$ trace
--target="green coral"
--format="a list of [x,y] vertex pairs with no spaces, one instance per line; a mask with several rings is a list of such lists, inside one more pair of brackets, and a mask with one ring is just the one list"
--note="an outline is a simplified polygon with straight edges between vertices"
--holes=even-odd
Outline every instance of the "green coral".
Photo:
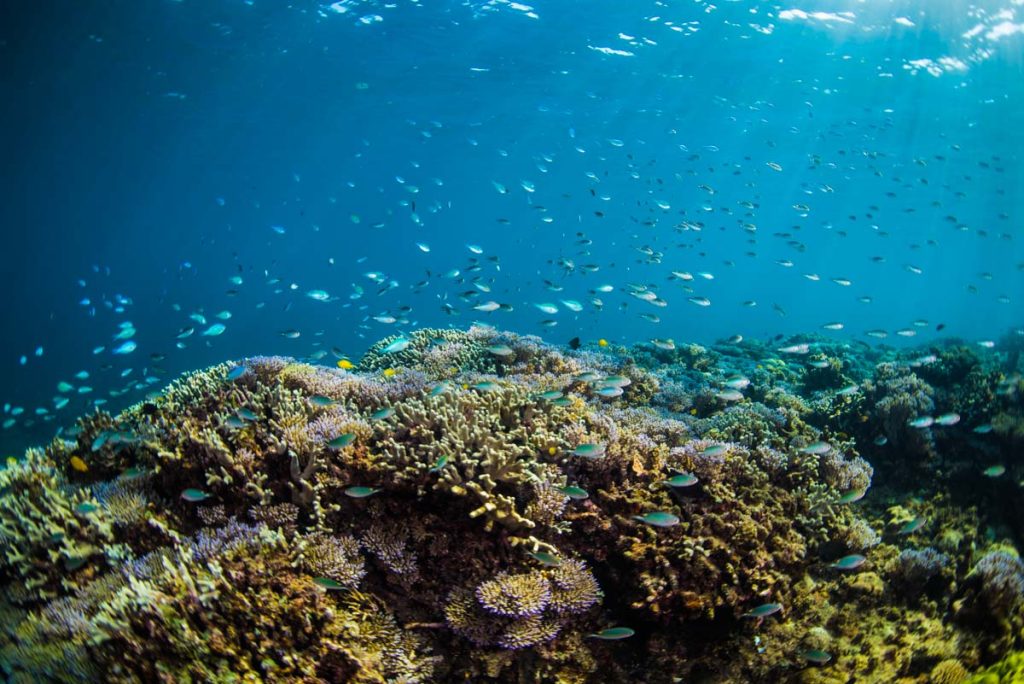
[[964,684],[1018,684],[1024,681],[1024,652],[1018,651],[1009,654],[1000,662],[972,675],[964,681]]

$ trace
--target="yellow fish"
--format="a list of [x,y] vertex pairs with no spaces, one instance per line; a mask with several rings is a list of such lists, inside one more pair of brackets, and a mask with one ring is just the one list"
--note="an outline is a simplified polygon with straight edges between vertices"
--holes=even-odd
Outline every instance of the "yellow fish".
[[347,359],[342,359],[337,361],[337,366],[342,369],[347,370],[351,370],[356,366],[352,362]]
[[551,446],[548,450],[549,455],[553,456],[557,454],[557,450],[555,446]]
[[608,343],[607,339],[602,338],[598,340],[598,345],[601,347],[607,347]]
[[396,374],[396,370],[393,368],[388,368],[383,370],[383,375],[388,378],[392,377]]
[[88,471],[88,465],[84,460],[77,456],[72,456],[69,462],[72,468],[77,472],[84,473]]

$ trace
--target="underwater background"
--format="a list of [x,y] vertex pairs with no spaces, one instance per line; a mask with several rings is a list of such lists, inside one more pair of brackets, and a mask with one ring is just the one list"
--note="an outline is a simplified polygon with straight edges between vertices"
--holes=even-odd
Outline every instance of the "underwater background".
[[899,682],[1024,681],[1024,513],[1020,503],[1024,436],[1024,248],[1024,4],[1019,0],[963,2],[441,1],[120,0],[71,3],[46,1],[0,4],[0,118],[5,335],[0,340],[0,584],[0,674],[12,681],[700,681]]

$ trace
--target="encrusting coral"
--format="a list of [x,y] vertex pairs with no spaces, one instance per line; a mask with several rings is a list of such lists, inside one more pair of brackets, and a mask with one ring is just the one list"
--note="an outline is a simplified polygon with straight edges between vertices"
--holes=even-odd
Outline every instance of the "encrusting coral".
[[[854,349],[808,337],[810,363],[780,357],[765,343],[559,349],[532,338],[475,326],[467,331],[430,329],[381,340],[358,363],[330,369],[279,357],[259,357],[191,373],[117,416],[96,411],[51,442],[0,469],[1,665],[9,681],[596,682],[748,681],[752,682],[957,681],[1024,646],[1024,568],[1011,545],[1020,522],[1008,451],[1014,437],[992,422],[1020,411],[1002,360],[956,345],[926,353]],[[975,681],[998,681],[1013,665],[998,665]],[[915,481],[913,497],[892,485]]]

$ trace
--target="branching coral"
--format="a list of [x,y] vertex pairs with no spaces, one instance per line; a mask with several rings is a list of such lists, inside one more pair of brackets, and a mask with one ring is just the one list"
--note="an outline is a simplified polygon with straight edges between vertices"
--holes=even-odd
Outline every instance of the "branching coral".
[[24,458],[0,471],[0,489],[8,493],[0,498],[0,572],[17,578],[27,595],[35,599],[51,599],[72,582],[71,574],[96,557],[103,557],[103,547],[113,539],[110,517],[85,488],[77,491],[61,482],[52,462],[41,451],[29,450]]
[[[613,682],[714,676],[727,681],[953,681],[966,669],[1024,645],[1024,565],[993,536],[1013,534],[997,504],[956,505],[983,490],[993,502],[1012,496],[1013,480],[983,477],[969,453],[1012,467],[992,402],[1013,419],[1018,406],[1012,378],[998,384],[986,352],[941,351],[942,367],[908,367],[909,353],[814,341],[818,373],[773,355],[777,344],[680,345],[674,353],[638,348],[562,350],[532,338],[480,327],[411,332],[405,349],[384,351],[396,338],[376,344],[351,372],[267,356],[192,373],[118,416],[94,413],[47,447],[0,471],[0,577],[6,582],[0,603],[0,656],[15,681],[390,681]],[[956,427],[913,428],[909,418],[957,410],[968,427],[992,416],[993,434]],[[843,569],[834,562],[850,552],[866,555],[863,567]],[[629,639],[610,641],[607,626],[634,627]],[[726,381],[743,386],[741,399],[721,397]],[[902,479],[916,483],[909,495],[892,485]]]

